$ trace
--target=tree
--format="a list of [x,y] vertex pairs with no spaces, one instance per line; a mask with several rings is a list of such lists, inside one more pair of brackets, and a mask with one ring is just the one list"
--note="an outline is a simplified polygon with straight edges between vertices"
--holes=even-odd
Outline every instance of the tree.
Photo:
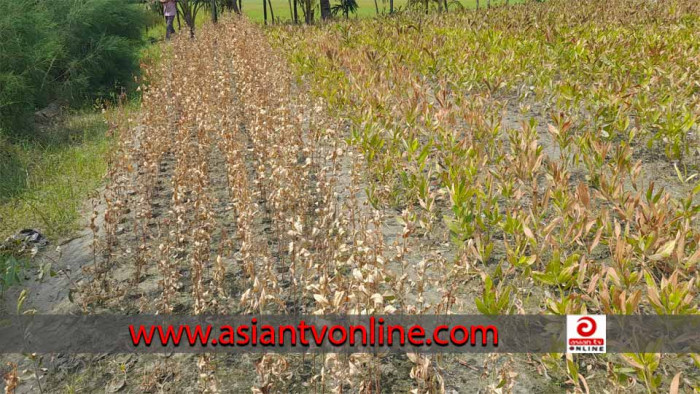
[[269,7],[270,13],[273,24],[275,19],[274,14],[274,12],[272,6],[271,0],[263,0],[263,8],[264,20],[264,24],[267,25],[268,21],[268,5]]
[[240,8],[239,10],[238,0],[221,0],[220,5],[221,3],[221,9],[233,12],[240,14]]
[[355,13],[359,7],[356,0],[339,0],[341,1],[332,7],[332,12],[335,17],[342,12],[346,19],[348,19],[350,13]]
[[186,24],[189,28],[190,32],[190,36],[193,38],[195,34],[195,24],[196,18],[198,11],[208,2],[205,0],[178,0],[179,7],[184,19]]
[[293,8],[294,6],[293,13],[293,19],[295,24],[299,23],[298,22],[298,12],[297,7],[298,3],[297,0],[293,0]]
[[330,0],[320,0],[321,19],[325,20],[331,17],[331,9]]
[[447,0],[408,0],[407,6],[414,9],[423,9],[427,15],[430,11],[431,7],[433,6],[441,12],[448,9],[448,5],[453,5],[459,8],[463,8],[463,5],[457,0],[453,0],[448,2]]
[[274,24],[275,20],[274,12],[273,9],[272,5],[271,0],[268,0],[268,3],[270,11],[272,23]]
[[304,19],[306,24],[312,24],[314,20],[314,0],[301,0],[302,2],[302,12],[304,15]]

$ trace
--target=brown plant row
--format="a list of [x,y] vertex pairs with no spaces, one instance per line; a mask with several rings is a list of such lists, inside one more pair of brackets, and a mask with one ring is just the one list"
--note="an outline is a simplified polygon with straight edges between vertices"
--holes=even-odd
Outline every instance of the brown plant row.
[[[116,117],[113,124],[119,134],[119,145],[112,156],[105,196],[104,222],[100,228],[98,207],[93,216],[95,247],[94,265],[87,269],[90,279],[79,283],[73,300],[86,313],[114,312],[129,313],[259,314],[388,313],[448,310],[449,298],[428,303],[421,296],[429,281],[425,262],[413,267],[404,258],[408,245],[400,233],[389,250],[382,228],[384,214],[367,206],[361,186],[364,169],[360,154],[348,149],[340,122],[327,116],[324,101],[312,98],[296,80],[279,54],[272,50],[260,29],[247,21],[234,17],[204,28],[194,41],[182,38],[165,47],[163,60],[155,65],[143,65],[145,79],[141,109],[138,115]],[[380,390],[383,358],[365,354],[298,357],[270,354],[254,360],[254,368],[244,371],[255,392],[274,392],[295,384],[312,391],[356,389],[373,392]],[[229,391],[221,358],[206,354],[193,359],[198,391]],[[184,361],[151,364],[139,387],[151,391],[161,384],[159,376],[188,364]],[[414,356],[415,371],[406,370],[406,379],[413,373],[420,382],[439,381],[427,357]],[[293,359],[303,359],[301,367],[291,365]],[[439,260],[440,268],[444,273],[446,260]]]

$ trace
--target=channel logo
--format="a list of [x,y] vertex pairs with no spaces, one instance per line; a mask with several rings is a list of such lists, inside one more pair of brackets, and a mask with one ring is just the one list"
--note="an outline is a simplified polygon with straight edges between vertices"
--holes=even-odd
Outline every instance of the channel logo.
[[567,353],[606,353],[606,315],[567,315]]

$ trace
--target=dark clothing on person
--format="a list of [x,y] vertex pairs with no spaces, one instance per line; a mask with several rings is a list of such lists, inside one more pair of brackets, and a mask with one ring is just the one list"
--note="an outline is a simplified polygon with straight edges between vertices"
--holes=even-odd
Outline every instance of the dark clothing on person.
[[173,24],[175,17],[176,16],[166,16],[166,39],[169,39],[171,34],[175,33],[175,28],[174,30]]
[[174,20],[177,15],[177,9],[176,0],[166,0],[168,1],[160,0],[163,4],[163,9],[166,20],[166,39],[169,39],[171,34],[175,33],[175,28],[174,30],[173,24]]

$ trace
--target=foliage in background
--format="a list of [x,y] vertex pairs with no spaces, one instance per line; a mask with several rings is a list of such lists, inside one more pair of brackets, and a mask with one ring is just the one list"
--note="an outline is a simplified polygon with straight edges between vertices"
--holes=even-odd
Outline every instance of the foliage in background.
[[0,0],[0,7],[3,11],[0,15],[0,129],[10,120],[16,120],[28,110],[38,103],[47,101],[42,93],[42,87],[49,78],[49,73],[57,55],[61,50],[60,38],[54,33],[57,28],[44,2],[37,4],[33,1],[25,0]]
[[107,97],[129,86],[139,66],[138,59],[142,33],[149,21],[145,7],[138,4],[115,0],[56,0],[48,2],[39,2],[27,0],[0,0],[0,9],[4,10],[0,17],[0,130],[5,134],[14,134],[28,127],[27,114],[36,108],[41,107],[54,100],[77,105],[90,99]]
[[108,95],[117,86],[123,87],[129,84],[134,73],[138,71],[138,52],[142,31],[146,26],[147,19],[144,11],[139,5],[112,0],[92,0],[72,1],[50,1],[51,14],[56,18],[65,52],[63,62],[59,67],[62,72],[59,76],[62,90],[70,86],[69,93],[74,96]]
[[354,14],[356,13],[359,7],[356,0],[340,0],[337,4],[333,5],[331,10],[334,16],[337,16],[342,13],[343,16],[347,19],[351,13]]

